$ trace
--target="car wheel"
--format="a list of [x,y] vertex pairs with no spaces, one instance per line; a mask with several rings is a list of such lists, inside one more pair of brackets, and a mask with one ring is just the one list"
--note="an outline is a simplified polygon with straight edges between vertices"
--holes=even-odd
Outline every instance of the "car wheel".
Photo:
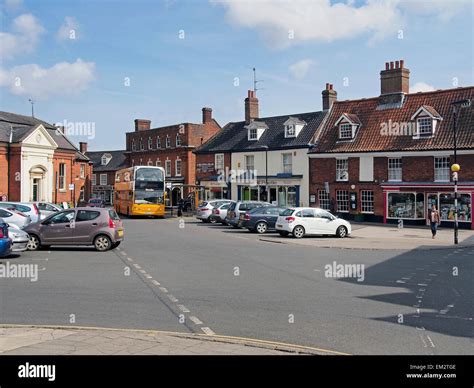
[[256,225],[255,229],[257,233],[262,234],[266,233],[266,232],[268,228],[267,224],[264,222],[260,222]]
[[41,246],[40,240],[39,239],[36,235],[30,234],[29,237],[30,235],[29,241],[27,245],[27,249],[33,251],[38,250]]
[[94,245],[96,249],[97,250],[102,252],[111,249],[112,245],[111,241],[109,237],[105,235],[98,235],[94,240]]
[[305,229],[301,226],[299,225],[294,228],[292,233],[294,237],[298,239],[303,237],[305,234]]
[[114,249],[116,248],[120,245],[121,241],[118,241],[112,244],[112,248],[110,249]]
[[285,231],[281,231],[279,232],[280,236],[284,237],[288,236],[289,232]]
[[342,238],[346,237],[347,235],[347,228],[344,226],[339,226],[336,231],[336,233],[337,237]]

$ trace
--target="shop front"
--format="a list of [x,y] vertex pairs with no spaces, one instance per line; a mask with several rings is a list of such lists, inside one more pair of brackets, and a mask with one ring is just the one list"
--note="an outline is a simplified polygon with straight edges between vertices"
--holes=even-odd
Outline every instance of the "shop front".
[[281,207],[296,207],[300,206],[300,191],[301,183],[298,181],[290,181],[286,182],[281,180],[268,180],[268,185],[265,179],[258,179],[255,185],[237,185],[237,200],[244,200],[263,201],[271,203],[273,205]]
[[226,183],[218,180],[204,180],[199,182],[204,188],[204,196],[203,200],[227,199],[229,198],[230,191]]
[[[421,225],[426,224],[428,219],[430,210],[433,204],[439,210],[441,221],[441,226],[448,227],[452,227],[455,219],[455,200],[453,186],[452,184],[445,184],[439,185],[431,184],[411,186],[405,185],[395,185],[387,184],[382,186],[384,193],[384,223],[398,223],[398,220],[402,220],[408,224]],[[474,225],[472,211],[472,201],[474,193],[474,185],[460,183],[458,187],[458,222],[460,228],[469,229],[474,229]]]

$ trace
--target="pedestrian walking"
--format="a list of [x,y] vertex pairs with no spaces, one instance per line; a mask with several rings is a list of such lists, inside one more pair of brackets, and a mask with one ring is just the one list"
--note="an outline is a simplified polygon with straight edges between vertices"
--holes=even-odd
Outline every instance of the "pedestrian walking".
[[432,235],[432,239],[436,239],[435,238],[437,231],[438,224],[440,223],[440,216],[438,211],[436,207],[436,205],[432,205],[431,210],[429,215],[429,219],[431,228]]

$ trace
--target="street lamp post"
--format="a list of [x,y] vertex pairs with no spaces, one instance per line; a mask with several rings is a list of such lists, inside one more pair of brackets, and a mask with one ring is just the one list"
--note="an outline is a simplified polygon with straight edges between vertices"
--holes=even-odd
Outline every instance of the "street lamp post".
[[457,162],[457,120],[458,108],[469,107],[471,103],[471,99],[462,99],[464,100],[459,100],[452,103],[453,109],[453,135],[454,157],[454,162],[451,167],[452,174],[452,178],[454,183],[454,205],[455,209],[454,216],[455,217],[454,224],[454,244],[458,244],[458,229],[459,231],[458,219],[458,173],[460,170],[460,166]]
[[266,199],[267,203],[269,200],[268,179],[268,151],[269,147],[266,145],[265,145],[261,148],[265,150],[265,183]]

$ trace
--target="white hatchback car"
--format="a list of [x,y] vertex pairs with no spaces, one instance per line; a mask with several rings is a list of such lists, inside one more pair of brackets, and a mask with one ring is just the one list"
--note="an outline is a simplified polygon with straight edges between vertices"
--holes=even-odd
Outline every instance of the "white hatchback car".
[[342,238],[351,234],[351,226],[349,222],[343,219],[337,218],[327,211],[319,208],[291,208],[283,211],[278,218],[276,222],[276,229],[280,235],[285,236],[291,233],[296,238],[301,238],[306,235],[335,235]]

